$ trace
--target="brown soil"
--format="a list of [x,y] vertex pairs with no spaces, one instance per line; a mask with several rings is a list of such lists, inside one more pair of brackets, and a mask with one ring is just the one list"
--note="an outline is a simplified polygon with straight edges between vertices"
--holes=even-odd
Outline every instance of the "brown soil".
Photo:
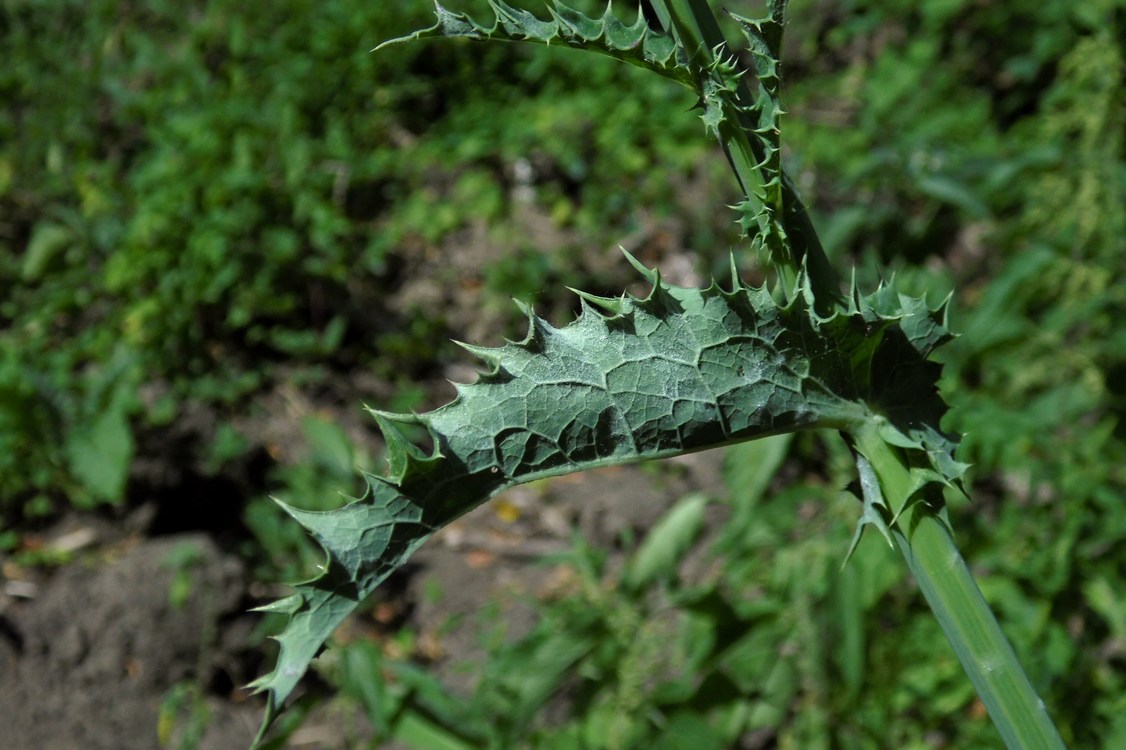
[[[159,747],[157,718],[162,701],[174,684],[198,680],[215,692],[231,688],[232,672],[238,673],[238,653],[244,649],[253,621],[243,616],[246,575],[240,560],[219,550],[205,535],[193,534],[125,543],[105,549],[63,569],[40,584],[23,581],[24,587],[7,586],[25,595],[21,600],[5,597],[0,622],[0,717],[6,750],[150,750]],[[256,712],[254,705],[223,702],[212,696],[213,723],[201,748],[243,748],[249,744]]]
[[[267,666],[252,631],[261,620],[246,611],[257,602],[247,594],[253,584],[244,565],[204,533],[147,538],[136,532],[120,539],[123,527],[76,515],[48,537],[47,545],[64,545],[85,534],[96,541],[55,572],[6,566],[0,596],[0,723],[4,750],[148,750],[179,745],[190,719],[187,709],[170,713],[166,704],[176,686],[197,686],[207,722],[198,746],[202,750],[237,750],[248,747],[261,715],[262,702],[239,687]],[[659,470],[607,469],[515,489],[448,527],[414,557],[404,591],[392,605],[408,613],[403,624],[415,630],[435,672],[454,689],[470,689],[473,680],[464,665],[483,659],[482,630],[491,624],[479,617],[487,601],[498,602],[508,635],[517,636],[535,623],[535,600],[567,585],[565,568],[542,565],[543,555],[566,550],[576,527],[590,542],[613,550],[625,532],[641,533],[676,499],[692,488],[714,488],[718,455],[705,453],[668,462]],[[299,748],[346,747],[347,738],[367,735],[362,716],[341,717],[331,710],[312,713],[286,747]]]

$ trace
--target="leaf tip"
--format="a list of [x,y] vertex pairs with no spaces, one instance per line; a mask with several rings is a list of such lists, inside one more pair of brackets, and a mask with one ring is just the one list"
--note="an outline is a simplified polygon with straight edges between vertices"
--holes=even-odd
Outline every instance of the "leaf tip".
[[648,281],[655,287],[660,284],[660,279],[657,271],[648,267],[623,247],[619,245],[619,249],[624,255],[629,263]]
[[576,294],[580,299],[584,311],[589,310],[600,317],[604,317],[597,310],[603,310],[610,314],[611,317],[622,314],[622,300],[618,298],[610,298],[592,294],[581,290],[569,287],[569,290]]

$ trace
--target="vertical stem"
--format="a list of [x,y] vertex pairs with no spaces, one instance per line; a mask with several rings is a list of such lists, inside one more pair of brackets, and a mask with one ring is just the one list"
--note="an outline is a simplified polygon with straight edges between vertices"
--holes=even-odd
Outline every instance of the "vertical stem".
[[[688,57],[690,67],[698,80],[709,74],[708,69],[715,60],[715,50],[726,45],[726,40],[705,0],[654,0],[653,4],[660,17],[669,19],[671,29],[677,36]],[[743,122],[744,116],[733,106],[725,115],[719,126],[719,139],[744,194],[753,205],[759,203],[763,181],[758,165],[766,158],[761,145],[749,135],[752,124]],[[739,106],[749,106],[753,101],[746,89],[745,78],[737,93]]]
[[1035,692],[954,543],[948,526],[936,508],[924,502],[907,503],[915,486],[902,452],[886,443],[879,435],[874,420],[867,420],[852,433],[857,448],[871,463],[892,513],[898,516],[892,534],[923,594],[1008,748],[1012,750],[1058,750],[1065,747],[1043,703]]
[[[839,279],[823,248],[807,211],[788,176],[782,175],[783,220],[792,254],[787,264],[780,264],[777,269],[787,292],[791,290],[804,263],[814,295],[814,306],[820,314],[829,315],[837,303],[843,303]],[[719,126],[719,139],[744,195],[753,207],[760,205],[763,180],[759,167],[765,160],[764,149],[757,139],[750,136],[756,126],[749,113],[754,101],[748,86],[748,79],[744,76],[737,89],[735,102],[730,106]],[[707,68],[714,60],[715,50],[728,44],[706,0],[648,0],[653,13],[676,34],[689,57],[690,64],[697,77],[707,75]]]

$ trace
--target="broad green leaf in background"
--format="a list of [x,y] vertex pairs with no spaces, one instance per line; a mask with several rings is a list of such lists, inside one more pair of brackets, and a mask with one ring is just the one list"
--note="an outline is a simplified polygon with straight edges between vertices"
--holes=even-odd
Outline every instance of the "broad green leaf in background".
[[641,587],[658,577],[676,574],[676,565],[693,543],[702,528],[705,510],[708,504],[707,496],[695,492],[683,498],[662,517],[649,533],[633,557],[624,579],[630,586]]
[[81,426],[68,436],[65,445],[65,451],[73,474],[96,499],[112,501],[120,499],[123,492],[134,447],[134,442],[126,414],[121,409],[113,409],[100,414],[91,424]]

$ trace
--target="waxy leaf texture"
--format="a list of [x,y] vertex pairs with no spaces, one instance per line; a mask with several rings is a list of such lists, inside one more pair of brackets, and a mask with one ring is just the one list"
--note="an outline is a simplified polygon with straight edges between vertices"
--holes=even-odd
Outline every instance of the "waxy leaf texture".
[[[745,288],[732,273],[732,290],[671,286],[630,258],[653,286],[648,297],[602,298],[584,294],[581,317],[560,329],[530,313],[527,338],[495,348],[466,347],[490,368],[473,383],[458,385],[456,400],[430,413],[404,416],[373,411],[388,444],[388,476],[369,476],[366,497],[329,513],[286,508],[325,548],[327,559],[323,575],[296,586],[294,594],[263,609],[288,614],[276,668],[253,685],[268,694],[268,725],[338,624],[434,532],[508,487],[532,480],[607,465],[664,457],[795,430],[824,427],[845,430],[865,420],[878,419],[893,445],[914,455],[926,477],[945,482],[957,481],[962,468],[952,460],[953,442],[937,428],[945,408],[935,389],[940,367],[926,358],[946,338],[943,311],[884,287],[870,296],[850,295],[848,307],[825,319],[812,309],[805,277],[787,305],[778,304],[766,288]],[[434,446],[429,454],[408,440],[399,426],[409,423],[426,428]]]

